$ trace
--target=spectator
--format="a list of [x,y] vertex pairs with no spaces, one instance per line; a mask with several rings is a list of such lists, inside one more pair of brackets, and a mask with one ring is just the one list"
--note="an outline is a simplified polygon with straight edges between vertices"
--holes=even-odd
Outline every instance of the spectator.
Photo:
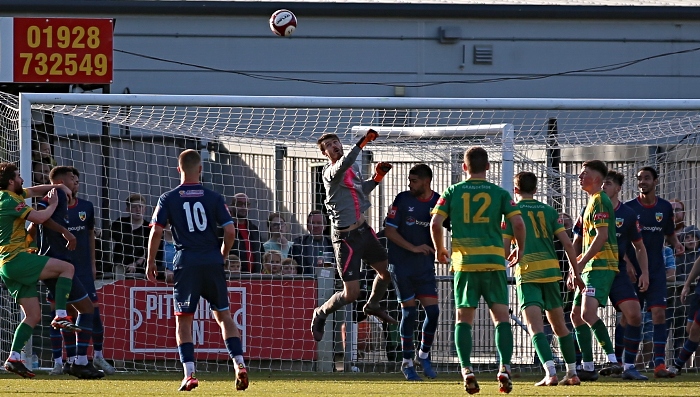
[[49,175],[51,168],[50,163],[42,162],[33,162],[32,167],[32,180],[33,186],[36,186],[46,184],[50,184]]
[[683,231],[686,226],[684,222],[685,212],[685,206],[683,202],[675,198],[668,201],[672,204],[674,219],[675,227],[675,231],[678,236],[678,239],[682,244],[683,240]]
[[284,275],[295,275],[299,272],[297,270],[298,266],[295,260],[291,258],[287,258],[282,261],[282,267],[281,274]]
[[322,267],[334,257],[333,248],[331,239],[323,234],[326,227],[326,219],[322,212],[318,210],[312,210],[307,217],[307,229],[309,233],[298,237],[293,240],[293,244],[291,248],[291,257],[300,265],[300,274],[313,275],[315,267]]
[[240,258],[234,254],[230,254],[226,263],[226,273],[229,280],[234,276],[240,276],[241,272],[241,265]]
[[286,226],[286,222],[280,213],[275,212],[269,215],[267,223],[269,234],[269,240],[262,244],[266,252],[273,250],[279,251],[284,259],[288,258],[292,243],[287,240],[285,236],[287,231]]
[[259,229],[256,224],[248,219],[248,209],[250,206],[250,201],[247,195],[243,193],[236,193],[233,198],[231,211],[235,221],[237,235],[233,246],[230,252],[240,258],[242,272],[261,273],[261,255],[262,249]]
[[50,167],[54,167],[58,164],[53,157],[51,149],[51,145],[46,139],[42,139],[32,141],[32,161],[42,163],[49,164]]
[[280,275],[282,272],[282,256],[280,251],[271,250],[266,252],[263,256],[263,260],[262,271],[263,274]]
[[[122,266],[125,274],[133,277],[137,275],[145,276],[146,262],[146,249],[150,231],[149,224],[144,218],[146,203],[143,196],[137,193],[129,195],[126,201],[126,210],[129,214],[118,219],[111,224],[110,229],[111,238],[114,243],[113,250],[113,261],[116,266]],[[164,277],[164,267],[163,256],[164,250],[162,240],[156,258],[159,275]]]

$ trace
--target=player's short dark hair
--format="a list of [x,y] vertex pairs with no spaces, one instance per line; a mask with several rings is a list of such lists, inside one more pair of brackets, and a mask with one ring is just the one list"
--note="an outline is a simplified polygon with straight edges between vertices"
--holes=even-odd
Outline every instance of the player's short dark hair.
[[597,172],[601,175],[602,179],[606,177],[608,173],[608,169],[606,165],[603,161],[599,160],[588,160],[583,163],[582,166],[588,168]]
[[433,174],[431,169],[427,164],[421,163],[420,164],[414,165],[409,171],[409,175],[414,175],[422,179],[428,179],[432,180]]
[[517,173],[514,179],[514,185],[519,189],[521,193],[532,194],[536,192],[538,178],[534,173],[527,171],[524,171]]
[[78,169],[75,167],[71,166],[71,171],[76,177],[80,177],[80,173]]
[[654,167],[650,166],[643,166],[638,170],[637,175],[642,172],[645,171],[650,172],[654,180],[657,180],[659,176],[659,175],[657,171]]
[[187,149],[180,153],[178,160],[178,165],[182,171],[187,172],[196,171],[196,167],[199,167],[201,164],[201,157],[199,153],[195,150],[191,149]]
[[622,186],[625,178],[623,174],[615,170],[609,170],[605,178],[605,179],[609,179],[619,186]]
[[336,134],[332,133],[324,133],[317,141],[317,145],[321,152],[323,152],[324,151],[323,142],[324,141],[328,139],[335,139],[340,140],[338,136]]
[[16,165],[12,163],[2,162],[4,163],[0,163],[0,189],[5,190],[9,189],[9,181],[14,180],[16,173],[18,169]]
[[488,163],[488,153],[483,147],[475,146],[466,150],[464,156],[464,162],[466,165],[469,173],[481,173],[486,171]]
[[127,205],[131,205],[136,202],[146,203],[144,196],[138,193],[132,193],[127,197],[126,202]]
[[56,181],[60,180],[64,177],[68,175],[68,174],[73,175],[73,167],[67,166],[57,166],[52,168],[49,174],[49,179],[52,183],[56,183]]

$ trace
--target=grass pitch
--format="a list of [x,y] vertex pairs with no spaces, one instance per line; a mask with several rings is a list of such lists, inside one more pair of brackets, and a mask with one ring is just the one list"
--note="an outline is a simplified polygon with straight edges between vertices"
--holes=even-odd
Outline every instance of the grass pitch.
[[[459,374],[441,374],[438,380],[419,382],[406,382],[401,374],[370,374],[364,373],[336,374],[263,372],[250,371],[250,387],[241,396],[387,396],[466,396]],[[0,374],[0,395],[22,394],[28,396],[54,396],[58,395],[83,397],[94,396],[160,396],[176,394],[182,377],[181,373],[151,373],[119,374],[100,380],[79,380],[65,375],[56,377],[42,374],[33,379],[23,379],[11,374]],[[697,396],[700,383],[700,375],[683,373],[679,378],[639,382],[623,381],[619,379],[605,378],[576,387],[536,387],[532,385],[542,377],[528,374],[514,378],[513,396],[681,396]],[[199,396],[213,396],[236,395],[232,373],[210,373],[198,372],[199,387],[186,395]],[[479,396],[499,395],[494,373],[476,374],[481,388]]]

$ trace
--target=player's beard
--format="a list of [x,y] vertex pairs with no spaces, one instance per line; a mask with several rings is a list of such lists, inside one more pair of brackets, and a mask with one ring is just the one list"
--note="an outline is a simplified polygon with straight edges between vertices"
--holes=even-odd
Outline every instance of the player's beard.
[[20,195],[23,193],[23,187],[21,183],[19,184],[15,183],[17,184],[14,184],[14,192],[15,194]]

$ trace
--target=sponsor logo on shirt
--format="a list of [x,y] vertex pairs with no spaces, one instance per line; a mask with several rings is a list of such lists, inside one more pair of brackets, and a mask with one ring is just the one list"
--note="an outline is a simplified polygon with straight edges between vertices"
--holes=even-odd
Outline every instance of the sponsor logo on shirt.
[[15,208],[15,211],[20,212],[27,206],[25,202],[23,201],[19,203],[18,204]]
[[442,197],[441,196],[437,202],[436,206],[442,206],[446,204],[446,200]]
[[594,220],[609,219],[609,214],[606,212],[599,212],[601,213],[596,213],[594,216]]
[[183,190],[179,191],[180,196],[183,197],[200,197],[204,195],[204,191],[200,189],[198,190]]
[[395,217],[397,212],[397,208],[396,206],[392,206],[389,211],[387,217],[389,218],[393,218]]

